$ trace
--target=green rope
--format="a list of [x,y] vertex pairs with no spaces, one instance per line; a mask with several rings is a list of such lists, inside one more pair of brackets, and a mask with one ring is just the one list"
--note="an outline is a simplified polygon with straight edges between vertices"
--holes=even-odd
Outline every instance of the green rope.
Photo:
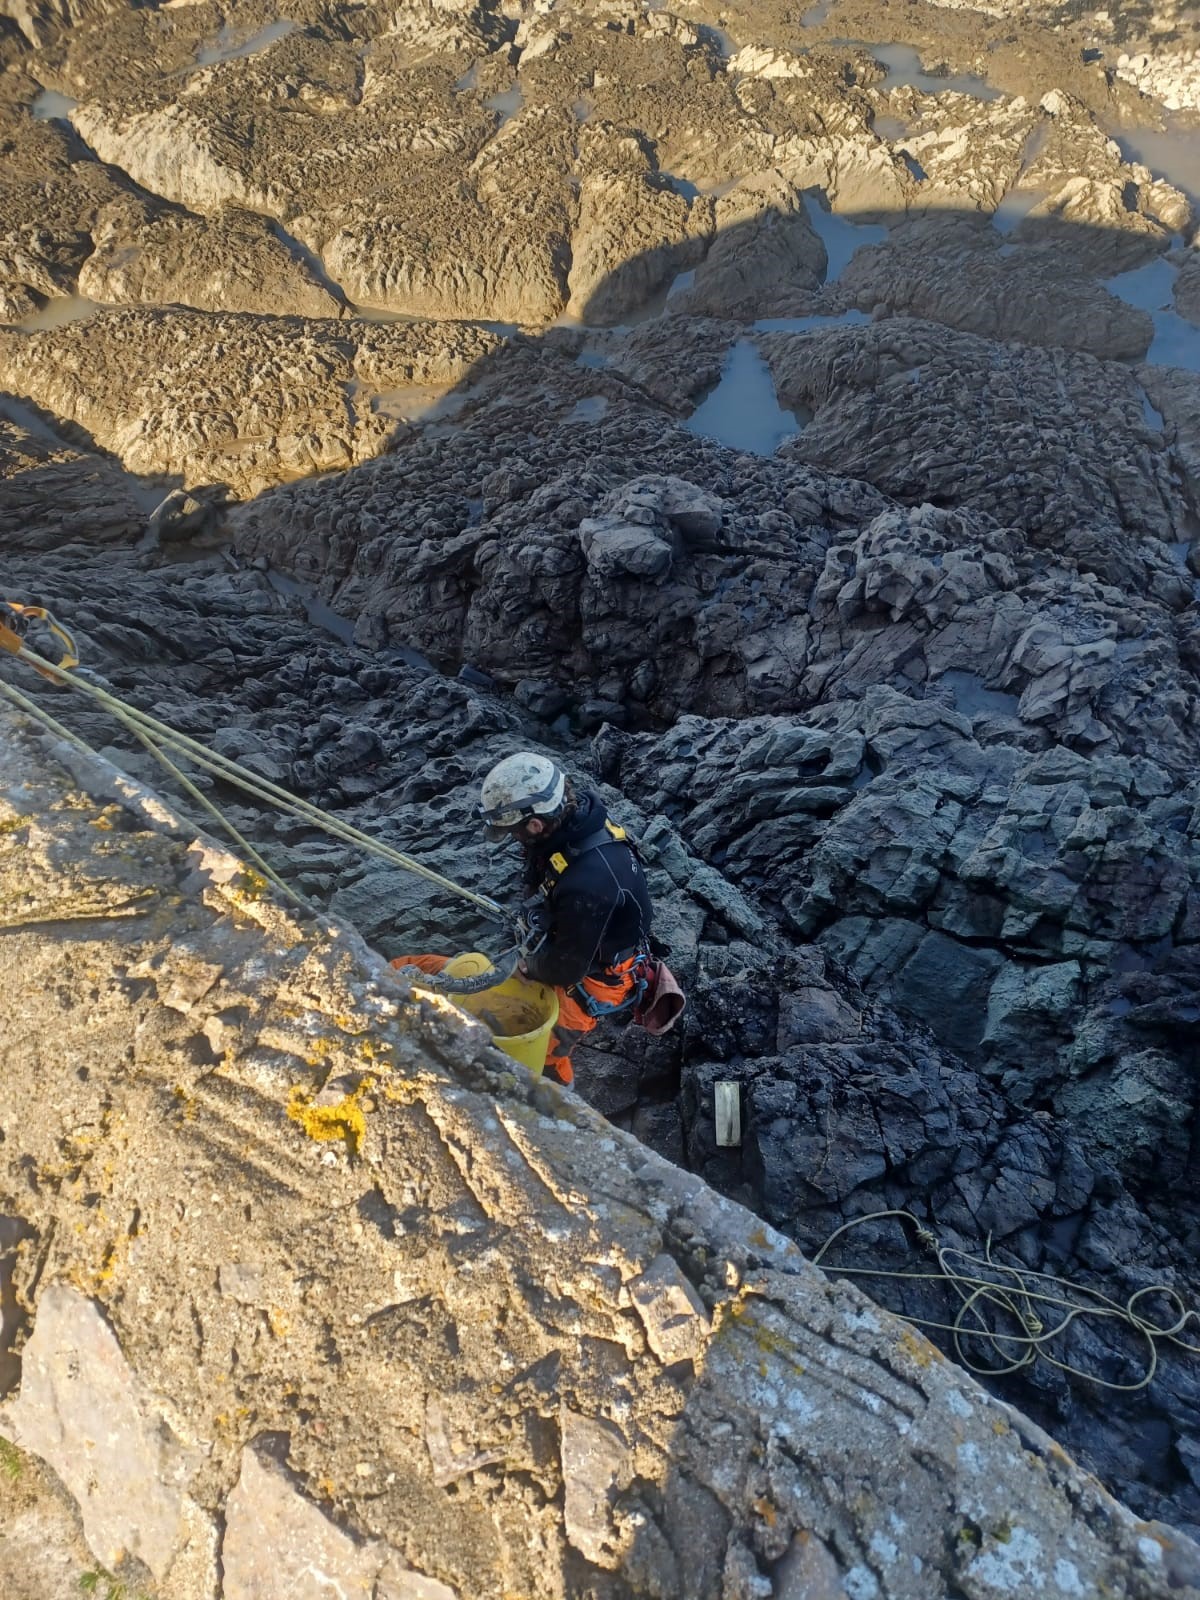
[[[283,895],[303,910],[311,912],[313,908],[275,872],[230,820],[212,803],[150,738],[138,728],[130,718],[118,712],[116,716],[197,803],[232,839],[239,848]],[[49,731],[63,738],[88,755],[96,755],[91,747],[18,690],[0,680],[0,694]]]
[[[305,904],[295,892],[287,888],[237,832],[233,824],[182,775],[164,753],[169,749],[215,777],[239,787],[261,802],[308,822],[313,826],[473,904],[491,920],[505,923],[511,919],[498,903],[463,886],[282,788],[137,708],[66,667],[57,666],[25,645],[11,653],[47,675],[90,697],[119,719],[183,785],[261,867],[268,879],[279,886],[298,904]],[[39,715],[46,725],[86,750],[87,746],[45,713]],[[22,696],[26,710],[33,704]]]
[[19,690],[0,679],[0,693],[28,715],[37,721],[58,737],[68,742],[82,753],[89,755],[96,754],[85,741],[46,712]]

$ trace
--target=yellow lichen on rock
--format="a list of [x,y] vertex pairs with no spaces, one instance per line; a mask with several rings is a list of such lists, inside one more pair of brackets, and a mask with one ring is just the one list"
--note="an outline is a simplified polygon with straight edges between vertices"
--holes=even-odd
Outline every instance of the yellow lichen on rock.
[[918,1367],[927,1368],[936,1360],[942,1360],[941,1353],[926,1339],[907,1327],[902,1330],[898,1341],[901,1349]]
[[358,1154],[366,1132],[366,1119],[360,1098],[372,1085],[370,1080],[364,1080],[360,1086],[334,1105],[315,1105],[304,1089],[298,1086],[292,1090],[287,1107],[287,1113],[290,1119],[300,1124],[309,1139],[319,1142],[345,1141],[348,1152],[353,1155]]

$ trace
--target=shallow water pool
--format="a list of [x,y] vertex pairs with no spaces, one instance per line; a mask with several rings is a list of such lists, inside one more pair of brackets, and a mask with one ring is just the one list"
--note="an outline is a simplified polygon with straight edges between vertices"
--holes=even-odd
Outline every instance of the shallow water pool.
[[86,319],[100,311],[110,309],[104,305],[79,295],[71,295],[52,299],[40,310],[21,320],[17,325],[24,332],[46,331]]
[[866,42],[863,46],[889,71],[880,89],[885,94],[896,88],[910,86],[928,94],[962,93],[984,101],[1002,99],[1001,92],[988,84],[984,78],[971,74],[935,75],[926,71],[918,51],[907,45],[896,43],[879,44]]
[[35,120],[55,120],[68,121],[71,111],[77,106],[78,102],[57,91],[49,89],[42,89],[31,103],[30,111]]
[[1144,359],[1147,363],[1174,367],[1200,373],[1200,330],[1174,310],[1174,287],[1177,271],[1166,258],[1160,257],[1149,264],[1105,281],[1105,287],[1127,303],[1150,313],[1154,323],[1155,337]]
[[501,128],[522,109],[524,102],[523,92],[518,84],[514,84],[510,89],[497,94],[487,99],[484,103],[486,107],[499,113],[501,118],[500,123]]
[[800,432],[800,424],[793,413],[781,407],[767,363],[751,341],[743,339],[735,343],[726,358],[719,382],[684,425],[691,432],[737,450],[765,456],[773,455],[781,443]]
[[1147,167],[1155,177],[1164,179],[1187,195],[1200,210],[1200,127],[1186,127],[1179,118],[1168,115],[1166,130],[1139,128],[1110,133],[1126,161],[1136,161]]
[[991,217],[992,226],[1003,235],[1011,234],[1045,196],[1045,190],[1033,190],[1031,191],[1015,191],[1005,195],[996,208]]
[[810,221],[825,247],[828,259],[825,283],[834,282],[857,251],[865,246],[881,242],[887,238],[888,230],[881,225],[852,223],[827,208],[812,190],[803,195],[806,211]]
[[239,37],[240,31],[230,24],[225,25],[214,40],[198,49],[195,57],[197,66],[209,66],[225,61],[255,55],[297,30],[299,24],[289,19],[282,19],[265,26],[248,37]]
[[568,414],[565,420],[569,422],[587,422],[598,421],[605,416],[609,408],[609,401],[604,395],[594,395],[578,400]]

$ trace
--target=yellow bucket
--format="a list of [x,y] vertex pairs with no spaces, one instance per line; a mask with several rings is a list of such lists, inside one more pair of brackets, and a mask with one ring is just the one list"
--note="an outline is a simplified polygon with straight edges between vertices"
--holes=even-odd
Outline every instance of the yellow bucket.
[[[474,994],[448,996],[455,1005],[485,1023],[498,1047],[536,1076],[542,1073],[552,1030],[559,1017],[559,1001],[554,989],[515,974],[496,986]],[[487,971],[493,965],[488,957],[477,951],[453,957],[444,968],[446,974],[455,977],[472,977]]]

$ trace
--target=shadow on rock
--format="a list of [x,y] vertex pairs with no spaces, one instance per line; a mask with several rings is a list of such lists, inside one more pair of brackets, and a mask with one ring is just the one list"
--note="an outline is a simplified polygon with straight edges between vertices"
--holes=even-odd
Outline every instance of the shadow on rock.
[[[284,571],[353,623],[357,646],[317,631],[254,570],[210,562],[185,578],[120,559],[14,561],[15,594],[52,600],[112,682],[142,698],[156,685],[187,730],[491,895],[512,890],[511,866],[478,850],[473,807],[479,775],[502,753],[540,742],[639,827],[664,931],[694,1001],[681,1037],[648,1050],[639,1035],[614,1033],[587,1054],[580,1085],[607,1113],[814,1249],[844,1220],[888,1207],[910,1208],[946,1242],[1084,1280],[1116,1298],[1157,1281],[1196,1295],[1196,995],[1200,972],[1195,708],[1200,655],[1192,592],[1197,506],[1194,384],[1143,364],[1154,324],[1099,281],[1163,248],[1162,227],[1117,231],[1033,215],[1009,238],[973,214],[913,216],[828,279],[829,248],[799,196],[634,259],[586,291],[586,324],[515,336],[442,330],[424,376],[459,362],[457,414],[397,428],[378,398],[421,346],[423,324],[300,323],[305,360],[337,367],[316,408],[322,417],[350,391],[390,453],[343,473],[270,488],[228,514],[238,561]],[[1200,1389],[1191,1363],[1166,1354],[1151,1387],[1129,1399],[1042,1367],[996,1383],[1143,1513],[1200,1526]],[[479,941],[460,907],[297,826],[271,824],[234,802],[228,808],[309,895],[356,924],[385,952]],[[1136,1334],[1080,1328],[1073,1353],[1109,1382],[1129,1381],[1145,1355]],[[266,348],[240,319],[122,311],[123,337],[151,318],[160,354],[174,315],[201,339],[237,334],[241,355]],[[761,451],[721,443],[724,427],[752,421],[765,395],[786,420]],[[736,1084],[744,1118],[740,1148],[715,1143],[715,1083]],[[22,348],[38,392],[64,344],[2,339],[0,360]],[[148,666],[108,625],[115,606],[163,642]],[[955,1308],[936,1284],[901,1291],[908,1312],[944,1322]],[[895,1264],[895,1239],[873,1237],[874,1264]],[[113,739],[83,713],[79,726],[98,745]],[[743,387],[716,405],[737,360]],[[396,658],[402,647],[435,663],[424,671]],[[657,293],[661,314],[633,318]]]

